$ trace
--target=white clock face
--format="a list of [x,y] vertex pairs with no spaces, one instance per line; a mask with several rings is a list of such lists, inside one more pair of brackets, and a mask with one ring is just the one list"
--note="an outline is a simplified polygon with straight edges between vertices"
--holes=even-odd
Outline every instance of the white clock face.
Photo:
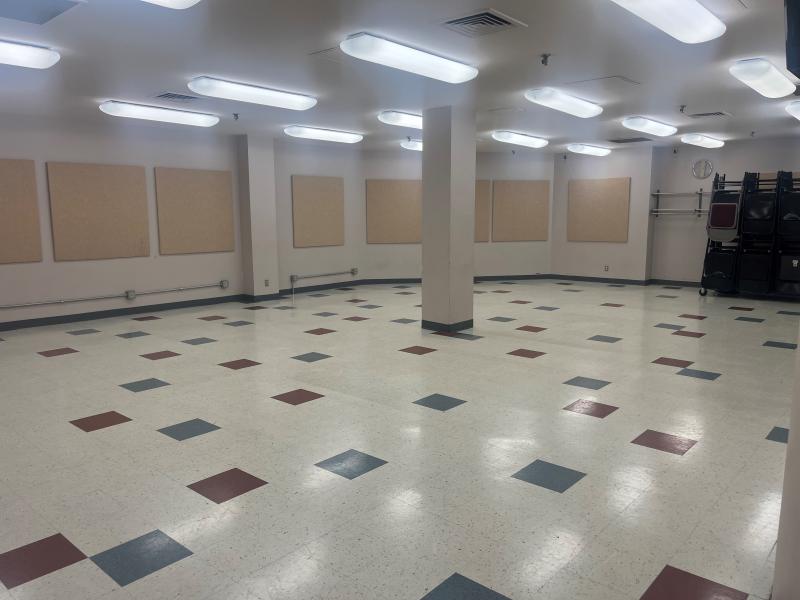
[[692,166],[692,175],[697,179],[707,179],[712,175],[714,167],[713,163],[707,159],[700,159],[695,162]]

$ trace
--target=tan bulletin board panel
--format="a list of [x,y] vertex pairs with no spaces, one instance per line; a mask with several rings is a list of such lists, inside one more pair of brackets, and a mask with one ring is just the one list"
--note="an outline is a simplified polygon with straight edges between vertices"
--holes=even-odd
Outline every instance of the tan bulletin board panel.
[[41,238],[36,177],[34,160],[24,160],[2,159],[0,163],[0,264],[38,262],[42,260]]
[[235,251],[235,243],[231,171],[181,169],[156,167],[155,172],[160,255],[167,255],[222,252]]
[[149,232],[145,167],[67,163],[47,163],[51,215],[55,261],[64,261],[104,259],[149,256]]
[[493,185],[492,238],[493,242],[538,241],[548,241],[549,223],[549,210],[550,182],[546,180],[527,180],[523,181],[503,180],[495,180]]
[[338,246],[344,245],[344,187],[343,178],[336,177],[292,175],[292,186],[293,236],[295,248]]
[[624,243],[628,241],[631,178],[613,178],[611,179],[570,180],[568,184],[568,205],[567,240],[574,242],[613,242]]
[[475,242],[489,242],[490,238],[490,229],[491,225],[490,221],[491,205],[491,182],[488,180],[477,180],[475,192]]
[[422,220],[422,182],[418,180],[366,180],[367,244],[412,244],[421,242]]

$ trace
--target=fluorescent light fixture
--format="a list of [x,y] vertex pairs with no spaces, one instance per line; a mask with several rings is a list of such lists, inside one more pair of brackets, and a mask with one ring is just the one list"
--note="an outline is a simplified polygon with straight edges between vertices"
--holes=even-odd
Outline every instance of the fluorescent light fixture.
[[15,66],[38,69],[46,69],[51,67],[59,61],[61,57],[58,52],[50,49],[26,44],[22,44],[5,41],[0,41],[0,63]]
[[188,83],[189,89],[201,95],[294,110],[308,110],[317,104],[317,99],[309,96],[282,91],[207,77],[199,77],[192,80]]
[[396,111],[384,111],[378,114],[378,120],[386,124],[417,129],[423,129],[423,116]]
[[360,142],[364,137],[359,134],[341,131],[301,126],[290,126],[284,129],[284,133],[289,136],[293,137],[352,144]]
[[107,101],[99,105],[100,110],[109,115],[120,117],[204,127],[210,127],[216,125],[220,119],[214,115],[177,110],[145,105],[114,101]]
[[611,149],[578,143],[573,143],[568,145],[566,149],[570,152],[580,154],[596,156],[606,156],[611,153]]
[[661,137],[669,136],[674,134],[678,131],[676,127],[669,125],[640,116],[625,118],[622,122],[623,126],[629,129],[642,132]]
[[767,98],[779,98],[793,94],[797,86],[768,60],[761,58],[739,60],[729,68],[729,72],[737,79]]
[[187,9],[197,4],[202,0],[142,0],[146,2],[164,7],[174,9]]
[[501,130],[492,132],[492,138],[500,142],[524,146],[532,148],[542,148],[548,145],[549,141],[545,139],[524,134]]
[[800,101],[794,101],[787,105],[785,109],[789,114],[799,120],[800,120]]
[[724,141],[700,134],[692,133],[694,134],[686,134],[681,137],[681,142],[686,144],[708,148],[720,148],[726,145]]
[[340,43],[340,49],[347,54],[356,58],[453,84],[462,83],[474,79],[478,74],[478,68],[438,56],[365,33],[360,33],[346,39]]
[[613,2],[683,43],[694,44],[709,41],[722,36],[726,30],[725,24],[696,0],[612,0]]
[[591,118],[599,115],[604,111],[601,106],[565,93],[553,88],[546,88],[548,87],[527,91],[524,96],[528,101],[582,118]]
[[401,141],[401,147],[408,150],[419,151],[423,151],[423,143],[421,140],[413,139]]

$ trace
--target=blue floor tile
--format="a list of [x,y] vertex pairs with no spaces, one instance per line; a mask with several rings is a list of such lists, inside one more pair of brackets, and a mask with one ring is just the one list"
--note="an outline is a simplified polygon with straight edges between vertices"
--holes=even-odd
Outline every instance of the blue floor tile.
[[330,358],[330,356],[322,353],[316,352],[310,352],[304,354],[292,357],[293,359],[309,363],[311,363]]
[[239,321],[230,321],[223,324],[229,326],[234,327],[239,327],[253,324],[254,323],[242,320],[237,320]]
[[676,373],[676,374],[690,377],[712,381],[713,381],[720,377],[720,373],[709,372],[705,371],[688,368],[683,368]]
[[379,305],[370,304],[367,304],[359,306],[359,308],[366,309],[376,309],[382,307]]
[[150,334],[142,331],[136,331],[134,332],[130,332],[119,334],[116,336],[123,339],[132,339],[151,335]]
[[682,330],[686,328],[686,326],[666,323],[660,323],[654,326],[657,328],[660,328],[678,331]]
[[789,429],[775,426],[770,432],[765,439],[772,441],[782,443],[788,443],[789,433]]
[[97,333],[99,333],[99,330],[93,329],[89,328],[91,329],[85,329],[69,331],[67,333],[70,335],[76,336],[87,335]]
[[785,349],[791,349],[793,350],[797,348],[797,345],[793,343],[782,342],[778,341],[767,341],[762,345],[766,347],[771,347]]
[[546,306],[539,306],[534,308],[537,310],[550,311],[555,311],[560,309],[558,307]]
[[158,388],[170,385],[169,383],[155,378],[148,379],[122,384],[120,386],[132,392],[140,392]]
[[595,390],[598,390],[610,384],[610,382],[586,377],[578,376],[564,382],[564,384],[579,387]]
[[192,552],[159,530],[154,531],[91,557],[91,560],[120,586],[125,586],[180,560],[192,555]]
[[325,312],[315,313],[314,312],[314,316],[324,317],[328,317],[335,316],[338,314],[333,312],[323,311]]
[[765,321],[765,319],[761,318],[748,317],[744,316],[740,316],[735,319],[735,320],[739,321],[755,323],[761,323]]
[[405,318],[401,318],[397,319],[391,321],[394,323],[405,324],[409,324],[418,322],[418,320]]
[[465,403],[465,401],[441,394],[436,393],[418,400],[413,403],[443,412]]
[[590,341],[595,341],[607,343],[615,343],[622,340],[622,338],[613,337],[609,336],[601,335],[596,335],[587,339]]
[[574,485],[583,478],[587,474],[541,460],[537,460],[515,473],[512,477],[559,493],[563,493]]
[[459,574],[455,573],[442,583],[425,595],[421,600],[509,600],[511,599]]
[[516,319],[508,317],[498,316],[490,318],[487,320],[498,322],[511,322],[516,320]]
[[220,427],[201,419],[193,419],[188,421],[159,429],[157,431],[176,440],[181,441],[205,434],[220,429]]
[[778,314],[794,316],[800,316],[800,312],[797,311],[781,310],[776,313]]
[[203,337],[191,339],[181,342],[190,345],[202,345],[210,343],[216,342],[217,340],[211,338]]
[[356,478],[385,464],[385,460],[351,449],[340,454],[315,464],[316,466],[351,480]]

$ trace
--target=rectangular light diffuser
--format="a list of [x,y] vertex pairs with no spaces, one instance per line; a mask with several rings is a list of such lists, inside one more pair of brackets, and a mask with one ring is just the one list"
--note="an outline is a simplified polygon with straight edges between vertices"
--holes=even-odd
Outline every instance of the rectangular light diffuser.
[[41,47],[4,41],[0,41],[0,63],[15,66],[37,69],[46,69],[51,67],[60,61],[60,54],[53,50]]
[[239,83],[208,77],[199,77],[192,80],[188,83],[189,89],[201,95],[294,110],[308,110],[317,104],[317,99],[309,96],[282,91],[246,84]]
[[683,43],[694,44],[709,41],[722,36],[726,30],[726,25],[712,13],[696,0],[611,0],[613,2]]
[[601,106],[565,93],[553,88],[541,88],[526,92],[525,97],[528,101],[582,118],[591,118],[599,115],[604,111]]
[[787,105],[785,109],[789,114],[799,120],[800,120],[800,101],[795,101]]
[[691,145],[707,148],[720,148],[726,145],[724,141],[700,134],[686,134],[681,137],[681,142]]
[[178,9],[180,10],[189,8],[199,3],[202,0],[144,0],[142,1],[172,9]]
[[378,114],[378,120],[386,124],[423,130],[423,116],[396,111],[384,111]]
[[737,79],[767,98],[778,98],[787,96],[795,92],[796,87],[794,83],[768,60],[761,58],[755,58],[737,61],[729,68],[729,72]]
[[600,147],[584,144],[572,143],[574,144],[568,144],[567,149],[570,152],[587,155],[596,156],[606,156],[610,154],[611,150],[607,148]]
[[677,128],[673,126],[669,125],[640,116],[625,118],[622,122],[623,126],[632,130],[648,133],[656,136],[663,137],[672,135],[677,132]]
[[393,42],[367,33],[360,33],[346,39],[340,43],[340,49],[347,54],[359,59],[446,82],[455,84],[473,80],[478,74],[478,69],[474,67]]
[[291,126],[284,129],[284,133],[289,136],[300,138],[351,144],[360,142],[364,137],[359,134],[341,131],[302,126]]
[[532,148],[542,148],[548,145],[549,141],[545,139],[533,136],[507,131],[500,130],[492,132],[492,138],[500,142],[524,146]]
[[405,140],[401,142],[401,147],[408,150],[417,151],[423,151],[423,141],[414,139],[408,139],[410,140]]
[[214,115],[177,110],[145,105],[114,101],[106,101],[99,106],[101,111],[112,116],[170,123],[203,127],[210,127],[216,125],[220,119]]

